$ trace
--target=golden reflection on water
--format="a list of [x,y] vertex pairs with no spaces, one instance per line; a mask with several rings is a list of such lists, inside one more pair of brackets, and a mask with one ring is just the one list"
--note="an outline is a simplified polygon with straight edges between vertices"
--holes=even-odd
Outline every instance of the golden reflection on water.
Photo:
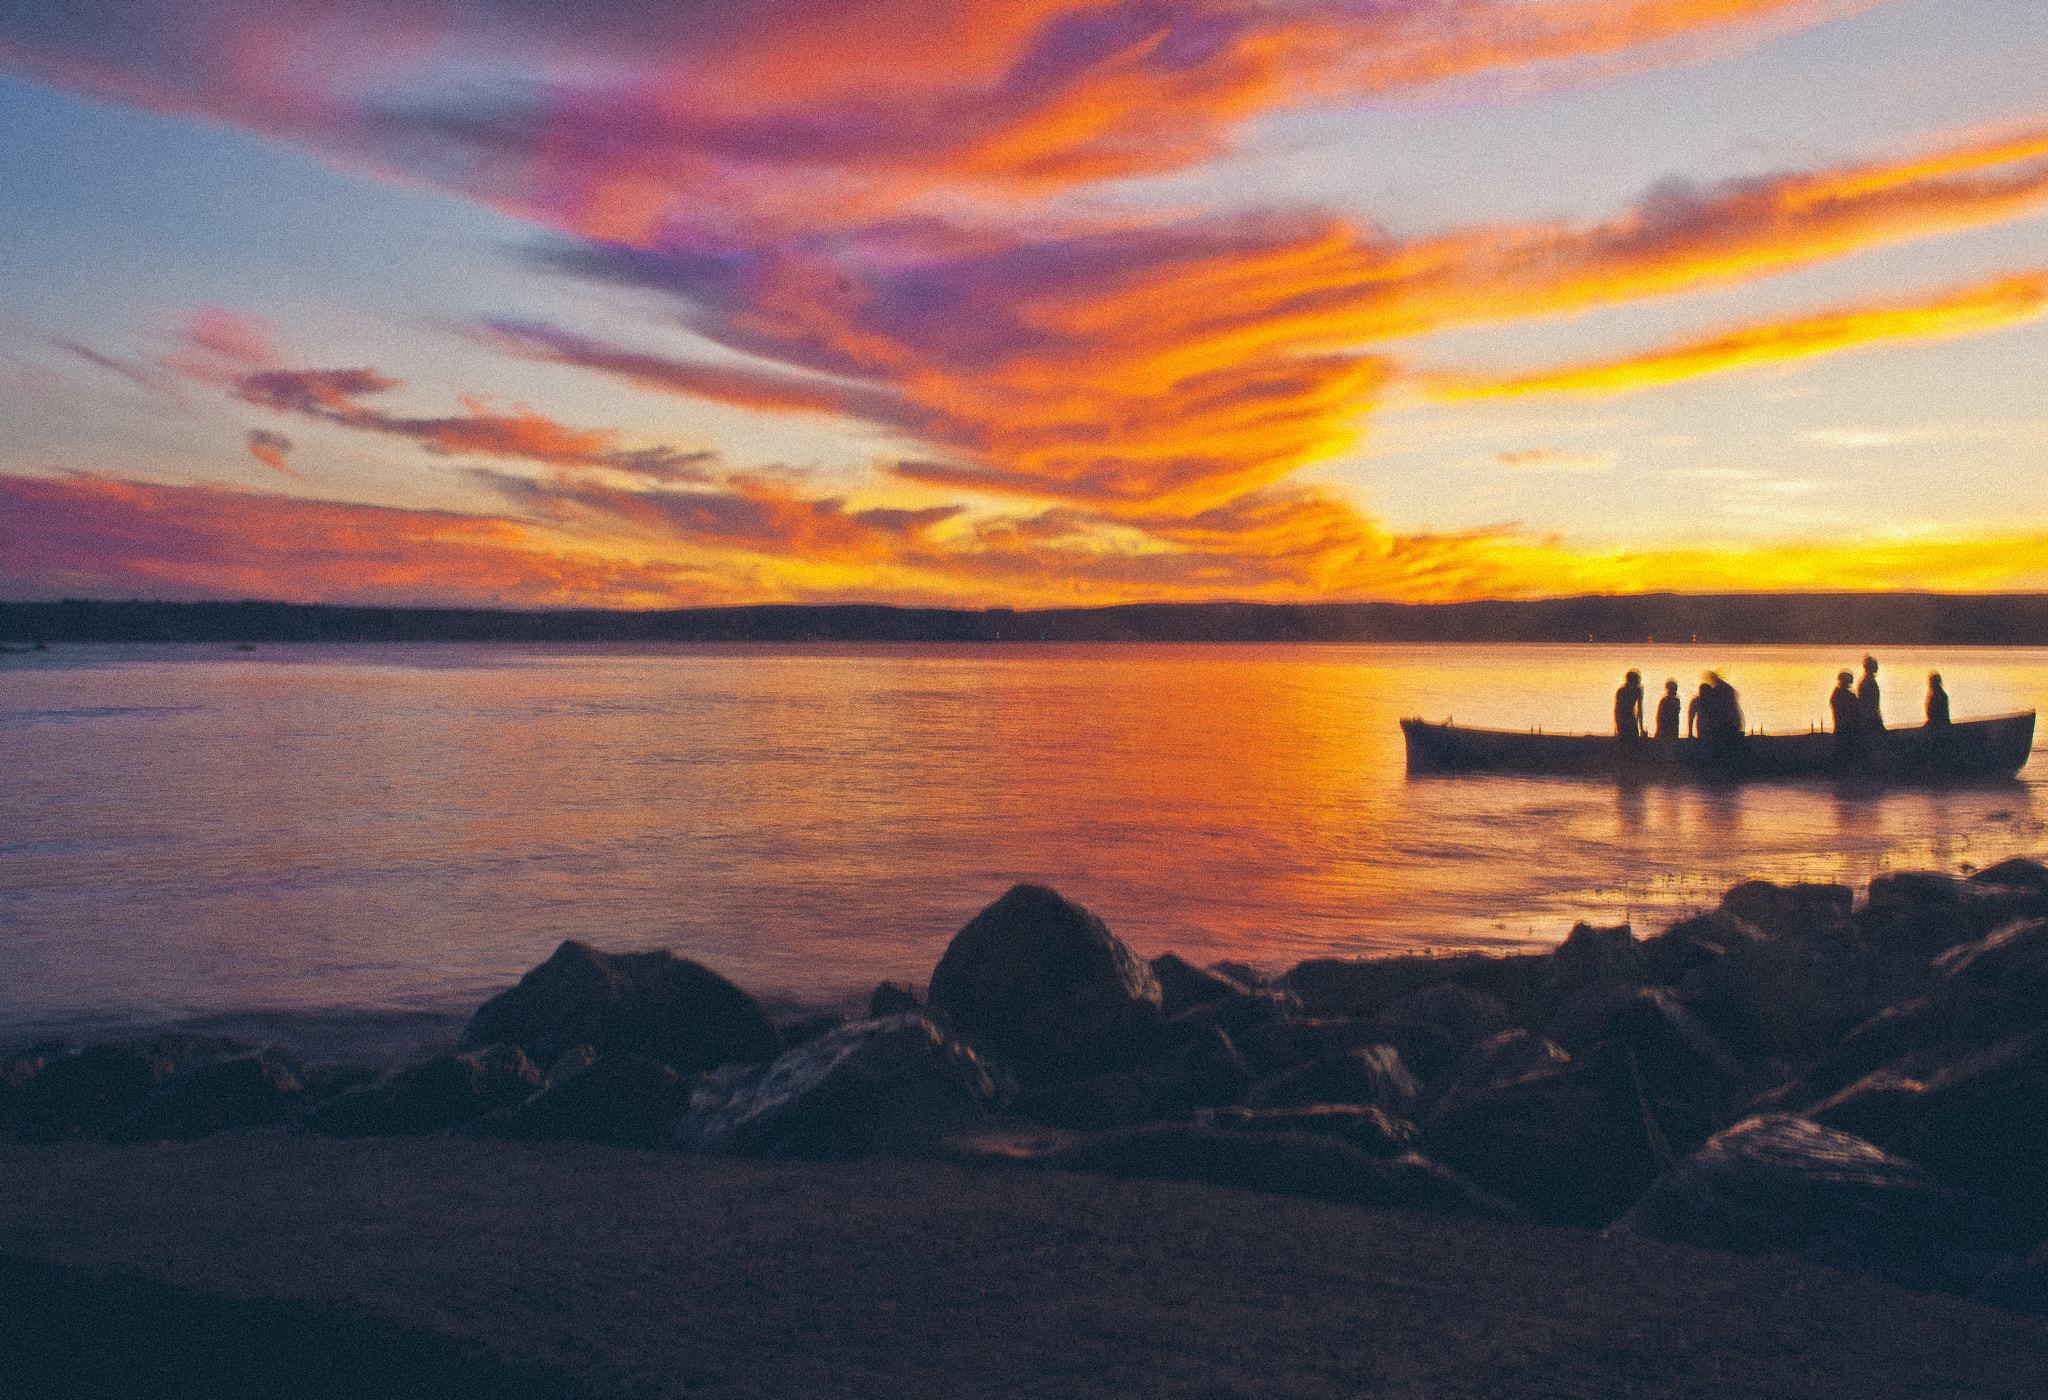
[[[22,1007],[173,1012],[255,1006],[467,1004],[575,936],[612,949],[669,946],[764,992],[815,999],[855,995],[885,976],[922,980],[957,927],[1015,880],[1046,882],[1095,909],[1142,952],[1240,958],[1277,969],[1314,954],[1554,943],[1578,917],[1653,927],[1747,876],[1865,881],[1886,869],[1975,865],[2048,848],[2039,758],[2016,783],[1964,789],[1872,791],[1818,784],[1707,788],[1497,777],[1407,778],[1397,719],[1407,714],[1508,728],[1603,731],[1622,671],[1640,669],[1651,695],[1712,665],[1739,686],[1751,724],[1802,730],[1822,716],[1834,672],[1859,660],[1861,648],[1029,646],[561,647],[274,647],[241,659],[199,648],[100,648],[6,672],[0,724],[9,883],[0,898],[0,978]],[[1941,669],[1959,717],[2034,707],[2048,691],[2048,650],[1883,653],[1891,721],[1916,722],[1924,672]]]

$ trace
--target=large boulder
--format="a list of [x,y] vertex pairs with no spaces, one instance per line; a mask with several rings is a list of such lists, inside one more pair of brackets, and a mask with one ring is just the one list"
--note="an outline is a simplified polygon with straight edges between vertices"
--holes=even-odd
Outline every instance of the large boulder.
[[1968,884],[1975,886],[1994,886],[2048,895],[2048,866],[2029,859],[2014,857],[1978,871],[1968,877]]
[[1371,1106],[1397,1117],[1412,1117],[1422,1087],[1392,1046],[1374,1045],[1343,1052],[1303,1065],[1253,1087],[1247,1095],[1247,1105],[1256,1108],[1300,1107],[1321,1104],[1350,1104]]
[[1237,1103],[1255,1080],[1252,1070],[1224,1031],[1213,1027],[1190,1031],[1161,1052],[1133,1067],[1129,1074],[1156,1115],[1169,1116],[1204,1107],[1220,1107]]
[[1643,988],[1613,1014],[1601,1030],[1600,1043],[1628,1047],[1648,1107],[1660,1131],[1678,1153],[1693,1150],[1736,1115],[1735,1110],[1747,1098],[1747,1084],[1740,1065],[1668,988]]
[[1788,1062],[1810,1062],[1884,1003],[1886,989],[1878,964],[1850,916],[1851,894],[1845,886],[1805,884],[1781,886],[1760,880],[1736,886],[1724,896],[1719,913],[1754,931],[1754,936],[1733,941],[1714,971],[1721,984],[1715,991],[1740,1003],[1742,1022],[1762,1052]]
[[1513,1025],[1509,1012],[1494,998],[1454,982],[1444,982],[1404,995],[1381,1009],[1362,1029],[1360,1038],[1366,1043],[1389,1044],[1397,1049],[1405,1065],[1426,1085],[1440,1086],[1455,1074],[1460,1060],[1472,1047]]
[[1167,952],[1151,960],[1149,965],[1162,990],[1162,1009],[1169,1018],[1190,1009],[1250,990],[1250,985],[1213,970],[1196,967],[1172,952]]
[[1980,939],[1952,947],[1931,963],[1927,994],[1881,1010],[1849,1032],[1795,1080],[1761,1098],[1758,1107],[1770,1111],[1805,1112],[1866,1077],[1883,1070],[1898,1079],[1922,1080],[1949,1064],[1959,1062],[2005,1038],[2048,1023],[2048,921],[2030,920],[2010,924]]
[[1304,1017],[1300,1001],[1287,991],[1259,990],[1237,993],[1191,1008],[1175,1017],[1168,1030],[1174,1039],[1219,1032],[1228,1038],[1255,1078],[1269,1077],[1336,1049],[1348,1048],[1349,1021],[1339,1024]]
[[551,1081],[546,1089],[513,1107],[500,1109],[458,1130],[462,1136],[511,1140],[572,1140],[620,1147],[649,1149],[667,1146],[676,1123],[689,1106],[692,1083],[671,1067],[631,1053],[602,1056]]
[[965,1039],[1036,1078],[1059,1079],[1128,1066],[1156,1048],[1163,1020],[1161,987],[1148,965],[1133,954],[1094,914],[1043,886],[1020,884],[975,916],[952,940],[931,976],[927,1000]]
[[304,1129],[330,1137],[415,1136],[447,1130],[524,1101],[544,1086],[541,1073],[517,1045],[503,1044],[437,1057],[419,1065],[392,1072],[314,1108],[297,1120]]
[[909,1014],[852,1023],[810,1042],[765,1066],[731,1067],[702,1076],[672,1134],[672,1145],[683,1150],[723,1156],[841,1160],[926,1153],[943,1139],[981,1124],[995,1096],[994,1085],[973,1051],[949,1038],[921,1014]]
[[1199,1126],[1225,1132],[1262,1133],[1320,1133],[1339,1137],[1375,1158],[1397,1157],[1414,1151],[1418,1131],[1410,1121],[1390,1115],[1375,1107],[1352,1104],[1319,1104],[1306,1106],[1263,1109],[1236,1107],[1197,1109],[1192,1120]]
[[1617,1232],[1748,1254],[1792,1253],[1816,1263],[1875,1275],[1914,1289],[1968,1293],[2016,1253],[2008,1221],[1984,1199],[1936,1183],[1920,1165],[1888,1155],[1868,1142],[1789,1115],[1749,1119],[1718,1135],[1656,1184],[1611,1228]]
[[160,1083],[108,1136],[114,1141],[193,1140],[217,1133],[279,1123],[303,1107],[307,1097],[303,1066],[281,1049],[196,1064],[175,1073]]
[[533,1061],[546,1065],[575,1045],[590,1044],[601,1054],[638,1054],[688,1074],[732,1064],[753,1064],[772,1059],[786,1047],[765,1013],[745,992],[707,968],[664,951],[610,955],[571,939],[511,988],[485,1002],[473,1016],[456,1047],[463,1051],[501,1043],[519,1046]]
[[2019,1033],[1955,1062],[1914,1073],[1902,1067],[1876,1072],[1812,1109],[1810,1117],[1826,1126],[1854,1130],[1880,1147],[1920,1163],[1943,1181],[1999,1199],[2043,1230],[2048,1230],[2048,1027]]
[[1543,1037],[1521,1028],[1511,1028],[1492,1036],[1469,1049],[1454,1069],[1450,1083],[1439,1099],[1434,1112],[1444,1112],[1462,1096],[1509,1084],[1525,1078],[1552,1073],[1571,1061],[1570,1054]]
[[1643,1085],[1624,1051],[1603,1044],[1556,1069],[1446,1098],[1423,1127],[1421,1150],[1489,1191],[1515,1201],[1543,1224],[1603,1226],[1626,1210],[1670,1162],[1669,1149],[1648,1110]]

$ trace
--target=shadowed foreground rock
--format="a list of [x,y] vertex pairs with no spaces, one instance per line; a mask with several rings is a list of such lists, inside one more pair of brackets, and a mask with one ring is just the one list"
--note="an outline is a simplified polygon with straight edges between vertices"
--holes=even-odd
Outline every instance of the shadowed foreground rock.
[[2014,1251],[2011,1223],[1982,1198],[1936,1184],[1916,1163],[1888,1156],[1868,1143],[1801,1119],[1777,1116],[1749,1120],[1719,1135],[1651,1188],[1611,1229],[1623,1233],[1751,1254],[1789,1253],[1814,1262],[1865,1272],[1914,1288],[1969,1293]]

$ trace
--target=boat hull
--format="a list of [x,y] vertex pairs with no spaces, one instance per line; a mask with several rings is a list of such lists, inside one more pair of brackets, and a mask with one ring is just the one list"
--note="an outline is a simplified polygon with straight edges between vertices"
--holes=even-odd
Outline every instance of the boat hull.
[[2036,714],[2029,712],[1944,726],[1896,728],[1868,739],[1853,756],[1839,755],[1834,734],[1749,735],[1723,744],[1697,740],[1623,740],[1611,735],[1555,735],[1467,728],[1403,718],[1409,773],[1504,772],[1654,780],[1857,779],[1906,782],[1931,782],[2009,778],[2027,763],[2031,753]]

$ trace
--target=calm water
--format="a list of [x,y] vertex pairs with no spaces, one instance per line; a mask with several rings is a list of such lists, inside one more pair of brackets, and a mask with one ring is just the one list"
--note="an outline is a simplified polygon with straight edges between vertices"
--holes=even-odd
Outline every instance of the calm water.
[[[360,646],[85,646],[0,661],[0,1039],[193,1020],[337,1054],[365,1036],[430,1038],[571,936],[617,951],[666,945],[779,1002],[842,1005],[886,976],[922,982],[953,931],[1016,880],[1046,882],[1091,907],[1140,952],[1239,958],[1277,970],[1309,955],[1553,943],[1580,917],[1653,928],[1747,876],[1864,881],[1891,868],[1961,868],[2048,850],[2048,764],[2037,754],[2016,783],[1890,793],[1816,784],[1707,789],[1519,778],[1407,778],[1397,717],[1412,714],[1506,727],[1601,731],[1623,669],[1641,668],[1653,700],[1668,675],[1689,695],[1704,665],[1729,674],[1754,725],[1803,729],[1823,718],[1830,679],[1860,648],[1177,646]],[[1886,651],[1887,714],[1914,722],[1927,669],[1943,670],[1958,718],[2035,707],[2048,699],[2048,650]]]

